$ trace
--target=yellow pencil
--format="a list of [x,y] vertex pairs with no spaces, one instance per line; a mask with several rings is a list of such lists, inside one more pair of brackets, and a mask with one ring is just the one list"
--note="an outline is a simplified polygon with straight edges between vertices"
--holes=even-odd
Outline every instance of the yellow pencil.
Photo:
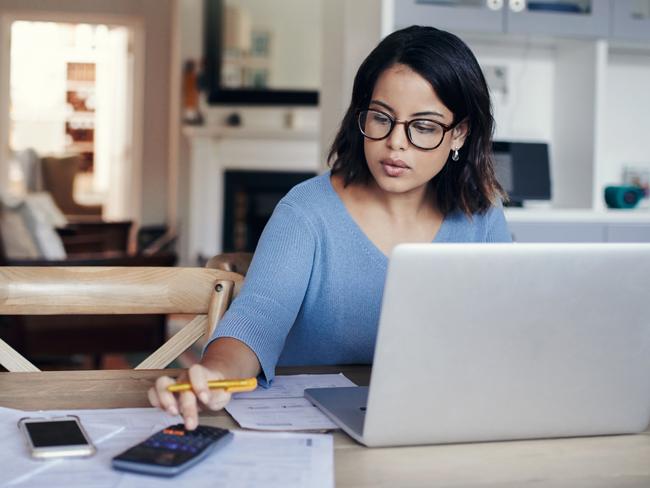
[[[228,392],[242,392],[254,390],[257,386],[257,378],[248,378],[246,379],[238,379],[234,380],[230,379],[224,380],[212,380],[208,381],[208,387],[211,389],[216,389],[221,388]],[[173,393],[193,390],[192,389],[192,385],[188,383],[177,383],[167,387],[167,390]]]

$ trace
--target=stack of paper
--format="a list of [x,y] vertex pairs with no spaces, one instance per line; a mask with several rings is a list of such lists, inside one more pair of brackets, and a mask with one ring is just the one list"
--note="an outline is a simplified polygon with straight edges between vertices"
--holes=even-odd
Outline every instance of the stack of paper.
[[304,398],[304,390],[308,388],[343,387],[357,386],[342,374],[331,374],[309,375],[277,376],[270,388],[259,387],[252,392],[241,393],[235,394],[226,409],[242,428],[275,431],[331,430],[339,428],[329,418]]

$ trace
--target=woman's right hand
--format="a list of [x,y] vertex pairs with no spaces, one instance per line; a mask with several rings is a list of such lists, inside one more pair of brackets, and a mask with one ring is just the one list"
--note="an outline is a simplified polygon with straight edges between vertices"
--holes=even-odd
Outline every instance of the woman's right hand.
[[[195,429],[198,424],[198,412],[203,409],[220,410],[230,401],[231,394],[222,389],[209,390],[207,380],[220,380],[226,378],[219,370],[209,369],[201,364],[195,364],[175,380],[167,376],[160,377],[155,381],[155,386],[149,389],[148,398],[151,404],[173,415],[181,414],[184,419],[185,427],[189,430]],[[192,384],[192,390],[175,394],[168,391],[167,387],[175,383],[188,383]]]

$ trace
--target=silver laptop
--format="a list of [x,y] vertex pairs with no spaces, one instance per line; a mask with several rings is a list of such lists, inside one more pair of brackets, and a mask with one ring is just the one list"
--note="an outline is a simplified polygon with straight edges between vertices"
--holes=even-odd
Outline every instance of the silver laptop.
[[650,244],[418,244],[397,246],[391,257],[385,287],[370,387],[310,389],[305,396],[357,441],[369,446],[409,445],[629,433],[643,432],[650,420]]

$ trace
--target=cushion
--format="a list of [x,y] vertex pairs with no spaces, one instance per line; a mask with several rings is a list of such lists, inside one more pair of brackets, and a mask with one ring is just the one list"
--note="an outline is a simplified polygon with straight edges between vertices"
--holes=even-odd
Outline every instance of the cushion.
[[25,223],[23,215],[20,209],[2,204],[2,209],[0,217],[0,231],[2,238],[5,254],[8,259],[33,259],[40,258],[41,254],[30,232]]
[[3,198],[2,236],[8,258],[37,258],[57,260],[66,259],[66,253],[62,241],[54,227],[66,225],[66,220],[48,195],[40,194],[28,194],[22,200]]
[[32,193],[28,193],[24,198],[27,206],[33,214],[38,215],[38,219],[49,224],[53,227],[58,228],[64,227],[68,224],[68,220],[54,201],[50,193],[46,192],[36,192]]
[[21,171],[24,183],[24,187],[27,192],[43,191],[43,181],[41,167],[41,162],[40,158],[34,149],[28,148],[14,153],[13,157]]

